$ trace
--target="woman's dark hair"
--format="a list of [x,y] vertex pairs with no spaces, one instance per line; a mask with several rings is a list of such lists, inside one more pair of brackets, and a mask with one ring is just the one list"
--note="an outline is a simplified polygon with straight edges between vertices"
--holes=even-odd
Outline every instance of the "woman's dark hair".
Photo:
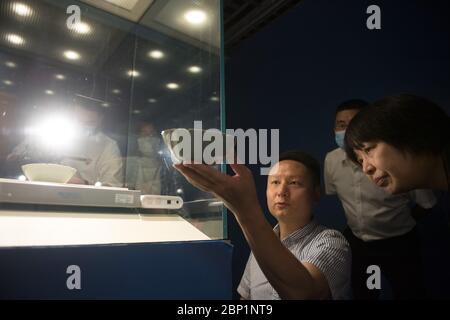
[[357,162],[354,150],[362,150],[364,143],[373,142],[384,142],[391,145],[403,152],[407,151],[416,154],[440,154],[449,142],[450,134],[449,118],[443,109],[434,103],[424,98],[408,94],[402,94],[394,96],[390,96],[377,101],[368,107],[361,110],[351,121],[346,131],[345,140],[345,150],[349,158]]
[[296,161],[300,163],[306,167],[310,174],[313,180],[314,186],[320,186],[320,164],[315,158],[308,154],[304,152],[297,150],[290,150],[284,152],[279,155],[279,162],[285,160],[289,160]]

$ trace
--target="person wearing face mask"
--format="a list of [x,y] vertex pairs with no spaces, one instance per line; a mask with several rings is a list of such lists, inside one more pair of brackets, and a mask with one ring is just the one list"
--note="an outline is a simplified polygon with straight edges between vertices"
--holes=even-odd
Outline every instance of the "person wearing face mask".
[[103,109],[96,100],[81,96],[77,96],[74,101],[74,118],[78,122],[80,129],[80,134],[74,146],[62,157],[61,164],[67,165],[77,169],[77,174],[67,183],[94,185],[99,182],[102,186],[123,187],[123,163],[119,148],[116,141],[104,134],[101,129],[103,118]]
[[[324,169],[325,190],[328,195],[336,194],[341,202],[346,216],[348,226],[343,233],[351,245],[353,255],[352,266],[352,286],[355,299],[377,299],[380,294],[379,290],[369,290],[366,283],[368,277],[367,268],[372,265],[376,265],[380,267],[381,272],[390,283],[394,299],[401,299],[425,297],[425,290],[423,278],[422,258],[420,252],[420,244],[414,216],[423,215],[424,208],[428,209],[436,205],[436,198],[430,190],[417,190],[395,196],[387,193],[381,188],[372,183],[358,166],[348,158],[344,150],[346,129],[356,115],[367,107],[368,103],[362,100],[353,99],[342,103],[337,107],[335,115],[335,140],[338,147],[326,155]],[[413,203],[417,204],[411,209]]]
[[162,164],[160,155],[161,145],[161,141],[153,125],[147,121],[141,124],[139,131],[139,136],[137,140],[138,148],[140,155],[138,159],[138,171],[137,175],[136,188],[140,190],[145,194],[161,194],[161,180]]

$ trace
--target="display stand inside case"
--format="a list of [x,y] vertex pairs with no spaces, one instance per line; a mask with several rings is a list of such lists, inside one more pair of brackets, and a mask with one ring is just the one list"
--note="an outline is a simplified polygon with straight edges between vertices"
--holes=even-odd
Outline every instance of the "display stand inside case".
[[[232,247],[224,241],[214,241],[178,215],[133,214],[116,212],[112,213],[45,211],[25,211],[6,205],[1,205],[0,220],[0,299],[231,299],[231,269]],[[73,272],[71,266],[79,268],[81,289],[71,289],[67,282]]]

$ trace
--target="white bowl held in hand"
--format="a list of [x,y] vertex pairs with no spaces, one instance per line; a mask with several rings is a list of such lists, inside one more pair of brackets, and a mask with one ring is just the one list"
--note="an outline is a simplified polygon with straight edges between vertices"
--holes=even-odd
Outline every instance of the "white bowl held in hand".
[[62,183],[67,183],[75,174],[77,170],[71,167],[57,164],[37,163],[22,165],[22,170],[29,181],[51,182]]
[[167,129],[161,132],[162,137],[171,154],[172,161],[176,163],[184,162],[193,163],[205,163],[211,165],[221,164],[234,159],[235,137],[223,133],[217,129],[211,129],[205,130],[189,128],[175,128],[173,129]]

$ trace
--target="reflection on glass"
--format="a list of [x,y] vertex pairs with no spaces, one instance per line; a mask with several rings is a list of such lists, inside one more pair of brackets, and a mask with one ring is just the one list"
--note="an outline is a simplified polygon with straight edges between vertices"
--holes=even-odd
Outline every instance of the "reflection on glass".
[[[32,163],[51,163],[67,165],[78,170],[69,183],[120,187],[139,190],[144,194],[181,195],[185,203],[208,199],[212,196],[193,188],[172,166],[170,154],[162,142],[160,132],[169,128],[192,128],[194,121],[202,121],[204,128],[220,128],[220,105],[210,97],[217,97],[220,89],[220,41],[219,0],[182,0],[154,1],[143,10],[136,21],[128,21],[111,12],[76,1],[22,1],[2,0],[0,6],[0,98],[0,178],[25,179],[21,165]],[[66,9],[69,4],[79,6],[81,10],[81,21],[69,29],[66,23],[68,16]],[[185,216],[197,213],[187,206],[183,210]]]

